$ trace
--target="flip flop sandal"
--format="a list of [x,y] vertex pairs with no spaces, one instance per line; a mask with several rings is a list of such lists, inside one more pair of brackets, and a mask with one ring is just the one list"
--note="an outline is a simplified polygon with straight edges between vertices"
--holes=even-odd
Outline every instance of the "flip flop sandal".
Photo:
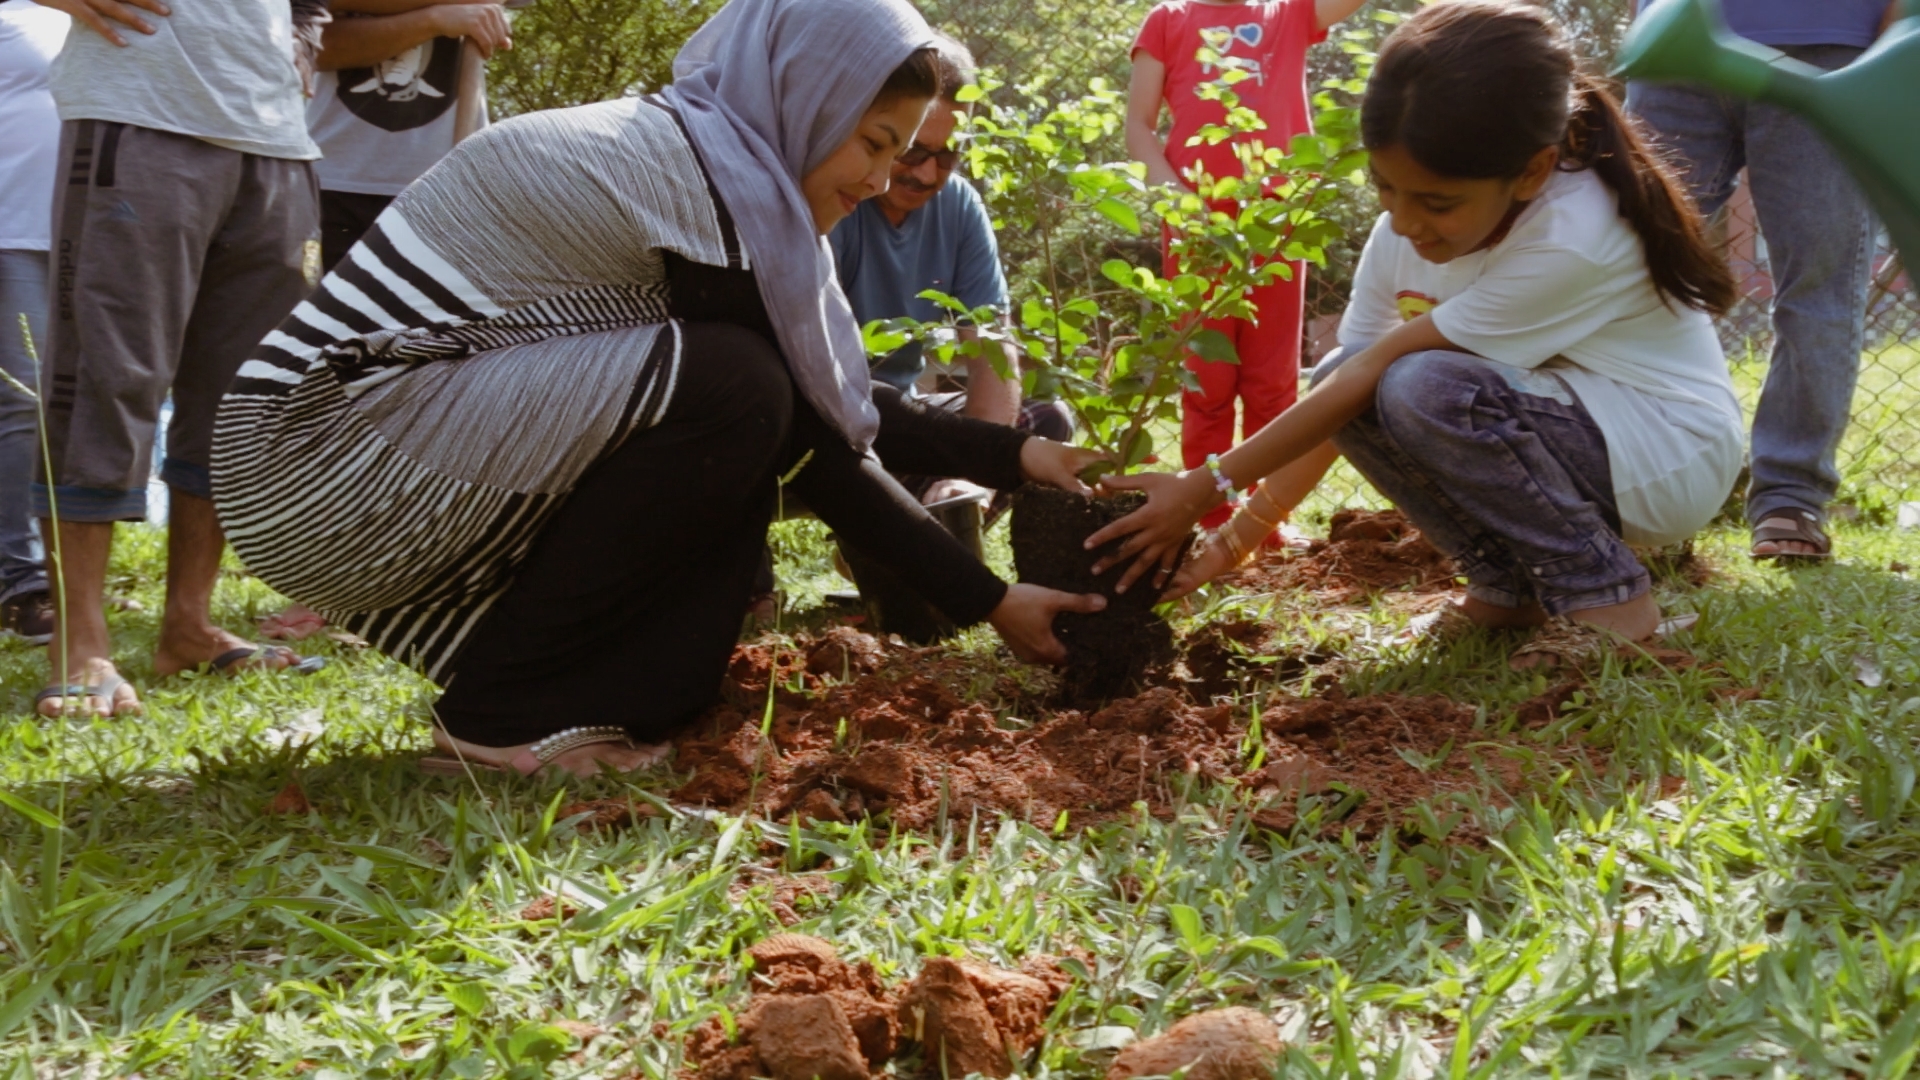
[[473,759],[443,755],[430,755],[417,760],[418,769],[430,775],[462,776],[470,772],[501,774],[511,771],[523,776],[530,776],[551,764],[561,754],[573,749],[592,745],[609,744],[635,748],[625,729],[617,726],[586,726],[567,729],[537,741],[519,753],[505,766],[484,763]]
[[[1815,564],[1832,558],[1832,539],[1822,530],[1817,515],[1805,510],[1795,510],[1770,514],[1751,532],[1750,557],[1755,562],[1771,561],[1782,566]],[[1759,553],[1753,549],[1761,543],[1798,542],[1810,545],[1816,549],[1814,553],[1794,552]],[[1792,520],[1793,525],[1770,525],[1763,522],[1781,519]]]
[[233,675],[249,669],[244,666],[250,660],[266,660],[283,655],[291,661],[283,667],[261,669],[285,674],[306,675],[314,673],[326,667],[328,662],[325,657],[303,657],[285,646],[271,645],[241,647],[222,653],[210,662],[211,669],[218,674]]
[[[38,692],[35,697],[36,715],[40,703],[56,697],[65,699],[94,697],[107,701],[109,705],[108,718],[134,714],[130,712],[125,714],[118,711],[115,696],[120,687],[127,685],[127,680],[116,675],[94,685],[72,684],[48,686]],[[83,711],[72,715],[88,717],[99,715],[91,712]]]

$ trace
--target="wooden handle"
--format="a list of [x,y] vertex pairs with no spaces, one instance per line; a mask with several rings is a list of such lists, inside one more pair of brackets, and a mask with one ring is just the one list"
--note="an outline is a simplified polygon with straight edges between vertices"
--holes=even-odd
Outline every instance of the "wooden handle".
[[455,109],[455,142],[459,142],[480,129],[485,109],[485,61],[471,39],[463,39]]

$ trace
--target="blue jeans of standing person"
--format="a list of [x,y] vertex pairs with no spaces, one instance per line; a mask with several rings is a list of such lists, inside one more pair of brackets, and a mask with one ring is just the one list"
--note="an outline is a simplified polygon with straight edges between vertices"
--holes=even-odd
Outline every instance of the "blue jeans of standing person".
[[[1565,383],[1549,372],[1516,368],[1464,353],[1438,350],[1408,354],[1390,366],[1380,381],[1373,406],[1341,429],[1332,441],[1361,474],[1458,565],[1468,582],[1467,595],[1494,606],[1514,609],[1534,602],[1553,615],[1628,602],[1650,591],[1650,576],[1623,540],[1605,440],[1600,428]],[[1346,353],[1336,350],[1314,370],[1316,383],[1341,363]]]
[[[32,398],[0,379],[0,602],[49,588],[33,524],[29,494],[37,448],[37,408]],[[48,252],[0,248],[0,367],[23,385],[38,390],[38,373],[22,338],[18,315],[25,313],[37,350],[46,349],[46,316],[48,273]]]
[[[1876,230],[1869,206],[1835,154],[1809,123],[1784,109],[1689,85],[1636,83],[1629,87],[1627,106],[1674,156],[1703,214],[1713,215],[1731,196],[1738,171],[1745,166],[1760,230],[1766,240],[1774,293],[1770,313],[1776,340],[1751,430],[1747,516],[1751,525],[1782,512],[1808,511],[1821,521],[1840,481],[1834,454],[1847,426],[1863,343],[1865,306]],[[1828,71],[1847,65],[1864,50],[1839,44],[1783,48],[1790,55]],[[1913,137],[1913,133],[1889,133],[1887,137]]]

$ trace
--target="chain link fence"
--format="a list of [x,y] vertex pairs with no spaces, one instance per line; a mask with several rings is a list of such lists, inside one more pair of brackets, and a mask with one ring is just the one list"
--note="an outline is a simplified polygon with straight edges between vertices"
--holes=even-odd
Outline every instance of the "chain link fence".
[[[492,101],[498,115],[638,93],[670,77],[670,59],[682,39],[719,6],[720,0],[544,0],[516,17],[516,49],[492,65]],[[1873,263],[1875,273],[1852,424],[1837,456],[1842,479],[1837,512],[1877,522],[1890,519],[1899,501],[1920,499],[1920,304],[1914,284],[1883,244]],[[1153,0],[916,0],[929,19],[967,44],[1006,85],[1000,95],[1032,90],[1053,101],[1078,96],[1097,78],[1124,89],[1130,72],[1129,47]],[[1719,325],[1736,382],[1750,411],[1765,377],[1772,341],[1768,310],[1773,293],[1762,237],[1753,225],[1750,202],[1737,196],[1721,222],[1731,262],[1743,285],[1743,300]],[[1329,265],[1308,275],[1308,358],[1328,346],[1368,226],[1376,212],[1370,192],[1355,189],[1337,212],[1348,236],[1329,250]],[[1416,8],[1419,0],[1372,0],[1308,55],[1310,88],[1355,75],[1355,55],[1375,46],[1387,28],[1381,20]],[[1542,0],[1563,21],[1591,69],[1605,71],[1629,20],[1633,0]],[[1100,260],[1118,255],[1146,266],[1158,266],[1158,243],[1114,231],[1082,238],[1079,270],[1095,274]],[[1012,288],[1031,296],[1037,277],[1030,238],[1003,232],[1000,238]],[[1308,509],[1371,500],[1366,484],[1342,465]],[[1100,152],[1117,161],[1126,153],[1117,134]]]
[[[1852,423],[1837,456],[1842,482],[1835,513],[1876,522],[1890,522],[1899,501],[1920,498],[1920,294],[1883,239],[1873,262],[1874,278]],[[1080,95],[1096,77],[1123,89],[1128,79],[1130,45],[1153,0],[928,0],[920,5],[931,21],[970,46],[978,62],[1007,84],[1000,94],[1034,90],[1054,100]],[[1773,292],[1764,239],[1754,222],[1751,202],[1741,192],[1715,222],[1743,290],[1740,302],[1719,324],[1734,378],[1749,416],[1764,380],[1773,344],[1769,313]],[[1310,361],[1329,348],[1367,227],[1376,211],[1369,192],[1353,191],[1347,242],[1330,249],[1328,267],[1311,271],[1308,288],[1309,319],[1303,357]],[[1386,31],[1380,13],[1409,11],[1414,0],[1373,0],[1309,54],[1309,89],[1354,74],[1354,53],[1372,47]],[[1631,0],[1550,0],[1592,68],[1604,72],[1632,14]],[[1342,505],[1378,502],[1370,487],[1343,463],[1304,510],[1310,518]],[[1158,245],[1116,232],[1100,246],[1102,256],[1118,253],[1157,267]],[[1001,235],[1017,302],[1026,281],[1023,237]],[[1117,137],[1107,151],[1117,158],[1125,154]]]

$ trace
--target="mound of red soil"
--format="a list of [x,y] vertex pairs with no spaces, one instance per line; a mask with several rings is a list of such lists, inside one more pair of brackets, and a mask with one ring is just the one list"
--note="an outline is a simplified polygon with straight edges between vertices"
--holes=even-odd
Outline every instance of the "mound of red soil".
[[1167,1075],[1184,1068],[1187,1080],[1264,1080],[1272,1075],[1283,1046],[1274,1022],[1259,1012],[1245,1007],[1229,1007],[1188,1016],[1163,1033],[1123,1049],[1108,1070],[1107,1080],[1130,1080],[1137,1076]]
[[752,998],[740,1021],[737,1037],[729,1040],[719,1018],[710,1019],[690,1033],[685,1048],[684,1080],[749,1080],[754,1077],[793,1080],[866,1080],[894,1057],[918,1045],[931,1069],[943,1053],[951,1076],[979,1073],[1000,1078],[1011,1074],[1015,1062],[1037,1044],[1045,1017],[1070,981],[1049,956],[1031,957],[1018,973],[967,960],[929,957],[920,975],[903,989],[882,986],[869,964],[845,964],[827,941],[805,935],[781,934],[748,949],[753,965]]
[[977,1073],[998,1078],[1010,1075],[1016,1065],[1039,1041],[1046,1016],[1068,981],[1048,957],[1035,967],[1048,977],[1002,970],[972,961],[932,956],[902,995],[899,1011],[906,1039],[921,1046],[923,1070],[947,1077]]
[[[925,650],[889,649],[881,666],[844,684],[829,684],[782,657],[807,655],[810,643],[744,646],[733,667],[742,680],[729,692],[749,708],[719,707],[676,742],[676,767],[692,775],[672,798],[782,819],[849,820],[870,814],[918,831],[1003,813],[1049,828],[1065,812],[1071,825],[1082,826],[1127,815],[1136,801],[1169,816],[1192,781],[1235,784],[1273,804],[1256,819],[1270,828],[1291,829],[1299,796],[1324,793],[1340,813],[1321,820],[1326,829],[1351,828],[1366,836],[1397,825],[1412,802],[1448,792],[1484,788],[1480,768],[1511,793],[1558,768],[1551,753],[1506,756],[1489,750],[1490,733],[1475,728],[1475,707],[1443,698],[1387,694],[1347,700],[1336,687],[1315,698],[1276,695],[1262,710],[1262,737],[1250,740],[1247,718],[1228,705],[1195,705],[1182,689],[1161,686],[1091,712],[1034,710],[1011,679],[930,662]],[[769,674],[776,678],[773,710],[765,736],[761,731]],[[996,718],[992,703],[1033,721]]]
[[762,941],[747,951],[753,962],[752,1001],[740,1021],[738,1039],[729,1040],[718,1018],[710,1019],[688,1035],[686,1076],[700,1080],[749,1080],[754,1077],[771,1077],[775,1080],[862,1080],[894,1056],[898,1047],[897,994],[882,985],[870,964],[850,965],[839,959],[833,947],[822,939],[785,933]]
[[1368,593],[1399,589],[1426,592],[1450,592],[1456,571],[1450,559],[1433,546],[1398,510],[1374,511],[1346,509],[1333,514],[1327,540],[1315,540],[1304,555],[1273,550],[1224,580],[1254,592],[1309,591],[1332,603],[1350,600]]

